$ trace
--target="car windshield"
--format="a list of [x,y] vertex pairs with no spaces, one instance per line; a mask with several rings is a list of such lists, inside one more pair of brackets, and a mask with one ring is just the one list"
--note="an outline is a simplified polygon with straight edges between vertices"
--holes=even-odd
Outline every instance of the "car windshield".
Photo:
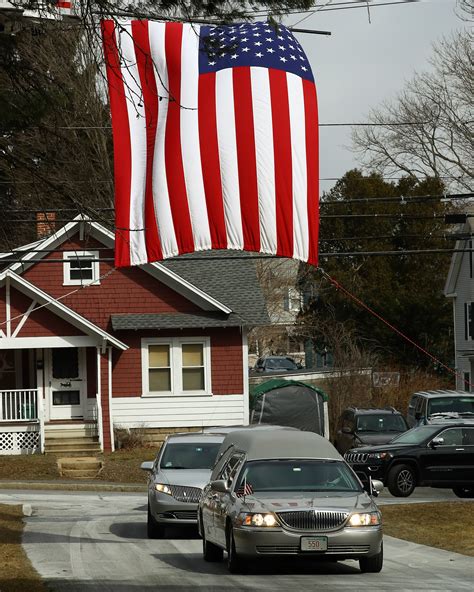
[[402,416],[397,414],[368,414],[357,417],[357,432],[398,432],[405,431],[407,427]]
[[211,469],[214,465],[217,454],[221,444],[219,442],[207,443],[168,443],[165,448],[163,455],[160,461],[160,468],[169,469]]
[[360,484],[345,463],[340,461],[310,460],[286,460],[273,460],[251,461],[247,462],[240,474],[236,487],[236,491],[241,490],[256,492],[285,492],[354,491],[361,492]]
[[434,435],[439,430],[439,426],[427,425],[426,426],[422,426],[411,429],[397,436],[391,440],[391,443],[410,444],[419,444],[423,442],[427,439]]
[[435,398],[429,401],[428,408],[428,415],[431,416],[438,414],[470,414],[474,415],[474,397],[452,396],[454,397],[447,397]]
[[297,369],[296,364],[292,361],[288,359],[284,358],[269,358],[266,362],[266,368],[269,369]]

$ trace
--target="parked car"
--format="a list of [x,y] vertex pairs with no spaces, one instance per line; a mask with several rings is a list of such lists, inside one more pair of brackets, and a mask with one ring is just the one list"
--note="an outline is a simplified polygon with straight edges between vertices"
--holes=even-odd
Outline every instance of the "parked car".
[[[228,570],[233,573],[244,570],[248,558],[275,556],[304,556],[327,559],[358,559],[361,571],[378,572],[382,569],[383,555],[381,517],[376,505],[354,473],[328,440],[316,433],[285,430],[273,431],[246,431],[228,433],[223,443],[209,483],[205,488],[199,504],[198,525],[203,542],[203,556],[206,561],[221,561],[226,550]],[[381,482],[372,482],[378,493],[382,487]]]
[[474,395],[463,391],[443,390],[435,390],[433,391],[421,391],[415,393],[410,397],[407,415],[407,419],[409,427],[413,427],[419,424],[424,424],[439,420],[446,421],[452,420],[457,421],[464,419],[474,418]]
[[166,525],[183,525],[196,524],[198,502],[204,487],[209,480],[212,468],[215,463],[218,451],[225,436],[221,434],[185,433],[187,434],[173,434],[166,439],[155,461],[146,462],[142,463],[141,468],[150,472],[148,483],[148,498],[147,533],[149,538],[164,538]]
[[368,408],[348,407],[341,415],[338,421],[336,434],[334,444],[337,449],[342,455],[350,449],[364,444],[369,445],[377,445],[387,443],[397,435],[404,432],[408,429],[408,424],[402,414],[392,407],[380,408]]
[[268,356],[259,358],[254,367],[255,372],[271,372],[275,373],[282,372],[294,372],[302,369],[302,365],[296,362],[293,358],[285,356]]
[[345,454],[345,458],[363,481],[367,481],[370,477],[382,481],[388,488],[391,494],[398,497],[406,497],[412,494],[416,486],[427,486],[452,489],[458,497],[474,497],[474,423],[460,422],[447,425],[433,424],[416,427],[398,436],[388,444],[381,446],[355,448]]

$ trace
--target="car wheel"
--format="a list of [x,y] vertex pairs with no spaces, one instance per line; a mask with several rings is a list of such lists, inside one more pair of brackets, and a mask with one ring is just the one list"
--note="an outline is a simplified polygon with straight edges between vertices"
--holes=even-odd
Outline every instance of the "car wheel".
[[227,566],[230,573],[235,574],[242,573],[243,571],[242,561],[238,556],[236,550],[234,537],[233,530],[231,526],[229,526],[227,532]]
[[460,498],[474,498],[474,487],[455,487],[457,488],[453,488],[453,491],[456,496]]
[[415,489],[416,481],[415,474],[413,470],[410,466],[401,464],[402,465],[397,465],[390,470],[388,475],[387,482],[388,488],[391,494],[396,497],[407,497],[411,495]]
[[382,545],[379,553],[371,557],[361,558],[359,562],[360,569],[362,573],[378,573],[382,570],[383,564],[383,545]]
[[161,525],[156,521],[151,512],[150,506],[148,503],[147,520],[147,535],[149,539],[160,539],[164,538],[165,532],[165,527]]

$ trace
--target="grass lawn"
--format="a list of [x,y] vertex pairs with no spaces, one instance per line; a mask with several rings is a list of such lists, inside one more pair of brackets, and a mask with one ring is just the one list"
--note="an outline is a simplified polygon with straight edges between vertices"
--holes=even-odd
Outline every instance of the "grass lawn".
[[[122,449],[112,453],[100,456],[104,463],[103,469],[96,478],[97,481],[105,481],[119,483],[133,483],[142,484],[146,483],[147,473],[139,468],[143,461],[152,460],[156,457],[157,449],[148,447],[146,448]],[[64,480],[59,474],[55,456],[38,454],[23,456],[0,456],[0,480]],[[4,591],[0,587],[0,592]]]
[[390,536],[467,555],[474,557],[474,503],[456,502],[436,502],[436,503],[388,505],[380,507],[383,518],[384,533]]
[[21,506],[4,505],[0,504],[0,592],[47,592],[49,589],[42,581],[40,577],[33,568],[24,551],[21,545],[21,539],[23,527],[23,519]]

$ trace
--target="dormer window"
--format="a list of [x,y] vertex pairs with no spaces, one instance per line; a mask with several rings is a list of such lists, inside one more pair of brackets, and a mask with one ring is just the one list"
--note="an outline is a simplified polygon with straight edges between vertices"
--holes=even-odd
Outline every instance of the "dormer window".
[[99,284],[99,263],[98,258],[100,254],[96,251],[68,251],[63,253],[64,265],[64,285],[81,285],[93,283]]

